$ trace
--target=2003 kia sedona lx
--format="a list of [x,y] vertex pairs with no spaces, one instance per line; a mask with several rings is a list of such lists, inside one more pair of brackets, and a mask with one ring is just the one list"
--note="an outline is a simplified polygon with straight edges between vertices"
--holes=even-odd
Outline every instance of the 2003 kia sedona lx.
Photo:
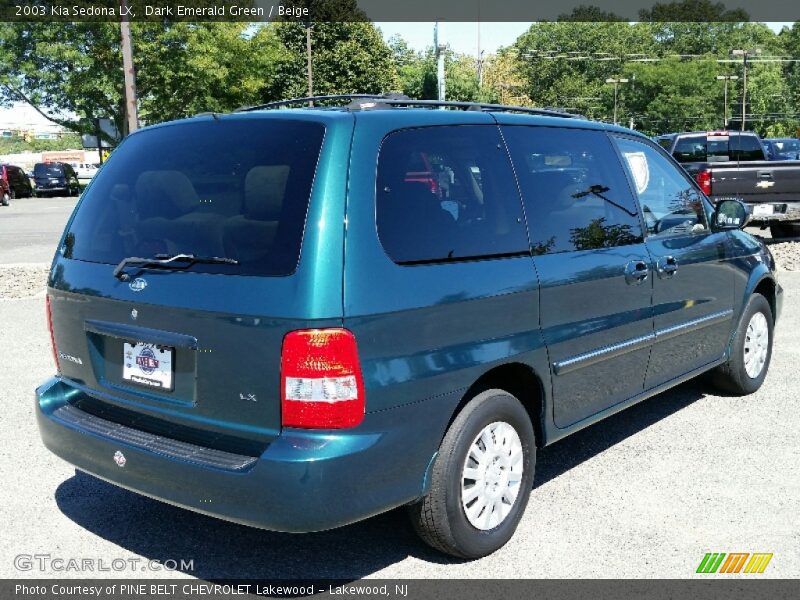
[[748,212],[736,199],[712,206],[691,178],[656,144],[635,132],[550,111],[488,105],[436,104],[385,97],[352,97],[327,108],[278,109],[271,105],[222,115],[212,114],[146,128],[126,138],[86,190],[65,230],[48,279],[47,310],[57,374],[36,390],[37,421],[46,447],[78,468],[122,487],[192,510],[270,530],[307,532],[337,527],[407,504],[414,527],[433,547],[460,557],[477,558],[497,550],[513,535],[532,490],[536,449],[708,370],[730,393],[747,394],[759,389],[769,368],[774,326],[783,299],[772,256],[761,242],[742,231]]

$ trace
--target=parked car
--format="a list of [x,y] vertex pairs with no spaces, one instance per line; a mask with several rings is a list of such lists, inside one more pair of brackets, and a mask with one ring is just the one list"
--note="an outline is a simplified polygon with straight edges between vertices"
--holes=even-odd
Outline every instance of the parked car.
[[769,138],[762,140],[769,160],[796,160],[800,159],[800,140],[792,138]]
[[84,185],[88,183],[95,175],[100,165],[93,163],[69,163],[75,171],[79,180]]
[[69,196],[80,195],[80,186],[76,172],[69,164],[61,162],[41,162],[34,165],[33,176],[34,174],[34,188],[37,195],[42,196],[64,195]]
[[750,394],[762,385],[771,360],[774,327],[783,299],[772,256],[763,242],[743,231],[748,211],[737,199],[710,203],[695,182],[660,146],[633,131],[541,110],[474,104],[474,110],[431,110],[457,104],[378,98],[359,99],[341,108],[273,110],[274,105],[150,126],[127,137],[88,188],[62,238],[47,282],[47,320],[58,374],[36,389],[36,414],[44,445],[79,469],[126,488],[198,512],[270,530],[305,532],[334,528],[406,505],[414,527],[429,545],[457,557],[474,558],[494,552],[510,539],[524,511],[533,485],[536,450],[704,372],[732,394]]
[[20,167],[8,164],[0,164],[0,204],[8,207],[12,199],[18,198],[31,197],[33,193],[31,185],[23,170]]
[[659,136],[658,143],[674,156],[698,182],[703,191],[713,202],[733,198],[741,200],[750,208],[752,222],[765,228],[769,226],[771,234],[775,239],[800,235],[800,161],[787,160],[770,161],[761,139],[753,132],[716,131],[705,132],[676,133]]

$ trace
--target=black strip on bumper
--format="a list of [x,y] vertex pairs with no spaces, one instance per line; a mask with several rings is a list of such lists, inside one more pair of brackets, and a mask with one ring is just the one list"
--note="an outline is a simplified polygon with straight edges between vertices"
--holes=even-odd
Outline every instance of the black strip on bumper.
[[256,457],[236,454],[188,443],[149,433],[106,420],[81,410],[69,403],[55,410],[50,417],[62,424],[77,430],[95,434],[105,438],[121,442],[175,459],[183,460],[204,466],[233,471],[245,470],[256,462]]

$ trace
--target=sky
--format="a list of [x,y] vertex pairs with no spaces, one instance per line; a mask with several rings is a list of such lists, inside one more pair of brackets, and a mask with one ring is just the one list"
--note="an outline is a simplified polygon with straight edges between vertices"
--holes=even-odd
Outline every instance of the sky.
[[[456,52],[478,56],[478,32],[480,29],[480,46],[487,54],[495,52],[499,47],[509,46],[530,27],[531,23],[513,22],[441,22],[439,31],[440,43],[448,43]],[[414,50],[422,51],[433,44],[434,23],[424,23],[380,22],[375,24],[382,30],[385,40],[395,34],[401,35]],[[792,23],[766,23],[774,31],[779,32],[784,25],[791,27]]]

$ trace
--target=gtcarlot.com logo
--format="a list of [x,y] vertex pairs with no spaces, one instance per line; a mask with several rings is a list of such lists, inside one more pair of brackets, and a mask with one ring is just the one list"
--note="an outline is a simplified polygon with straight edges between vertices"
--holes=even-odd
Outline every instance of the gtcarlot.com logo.
[[190,572],[194,570],[193,559],[167,559],[163,560],[151,559],[145,559],[138,557],[120,558],[61,557],[48,554],[19,554],[14,557],[14,567],[19,571],[60,572],[88,573],[134,571],[140,572],[157,571],[178,571]]
[[773,557],[773,553],[706,553],[696,570],[697,573],[706,574],[737,574],[741,573],[750,574],[760,574],[764,572]]

